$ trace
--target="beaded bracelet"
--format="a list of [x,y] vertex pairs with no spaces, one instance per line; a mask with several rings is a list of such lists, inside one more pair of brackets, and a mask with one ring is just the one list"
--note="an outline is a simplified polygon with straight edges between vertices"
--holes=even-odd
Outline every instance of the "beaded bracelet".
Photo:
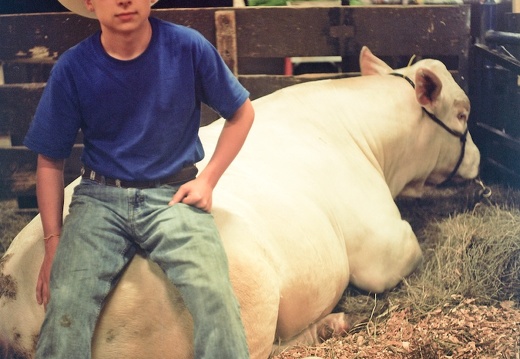
[[53,237],[60,237],[60,234],[52,234],[46,237],[44,237],[44,241],[48,241],[49,240]]

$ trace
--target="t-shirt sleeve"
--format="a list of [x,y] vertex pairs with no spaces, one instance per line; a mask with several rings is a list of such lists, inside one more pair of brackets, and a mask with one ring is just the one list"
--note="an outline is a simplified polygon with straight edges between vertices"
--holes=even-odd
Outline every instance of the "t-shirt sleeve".
[[249,96],[249,92],[243,87],[227,66],[214,46],[204,39],[201,39],[201,45],[197,67],[197,71],[202,91],[202,101],[216,111],[223,117],[227,119],[231,118],[238,109],[246,100]]
[[24,141],[24,145],[33,151],[51,158],[58,159],[64,159],[69,157],[77,135],[80,125],[81,119],[75,88],[72,77],[67,75],[66,67],[62,62],[58,61],[52,70],[48,81],[45,87],[34,117]]

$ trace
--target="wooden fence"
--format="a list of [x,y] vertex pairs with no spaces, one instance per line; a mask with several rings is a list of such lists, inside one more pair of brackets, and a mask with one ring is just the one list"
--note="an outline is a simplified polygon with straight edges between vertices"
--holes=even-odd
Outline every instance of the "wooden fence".
[[[395,62],[413,56],[443,59],[463,88],[467,87],[466,78],[470,37],[470,6],[397,6],[352,7],[348,6],[306,8],[290,7],[216,8],[154,10],[152,15],[165,20],[195,28],[215,45],[227,63],[254,99],[289,85],[324,77],[356,75],[358,54],[363,45],[367,45],[376,55]],[[28,128],[53,63],[67,49],[99,29],[97,21],[66,13],[47,13],[49,14],[7,15],[0,16],[0,61],[3,70],[0,74],[0,119],[0,196],[5,197],[18,197],[20,207],[34,207],[36,155],[22,145],[23,138]],[[343,73],[317,76],[286,76],[280,66],[287,57],[341,56]],[[67,184],[79,175],[81,142],[79,138],[67,163],[65,175]],[[202,125],[215,120],[216,115],[206,108],[203,113]],[[273,65],[266,69],[265,64]]]

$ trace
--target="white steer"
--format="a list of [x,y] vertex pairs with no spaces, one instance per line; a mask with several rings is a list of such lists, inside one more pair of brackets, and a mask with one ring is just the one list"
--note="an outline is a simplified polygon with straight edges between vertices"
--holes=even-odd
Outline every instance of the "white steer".
[[[348,329],[348,320],[342,315],[330,314],[349,283],[368,291],[380,292],[393,287],[416,268],[421,259],[421,250],[409,224],[402,219],[393,199],[399,194],[419,196],[425,185],[442,183],[447,177],[469,179],[477,177],[480,155],[467,130],[470,101],[441,62],[427,59],[406,68],[394,71],[364,47],[360,56],[362,74],[371,76],[312,82],[289,87],[254,101],[256,120],[243,150],[221,179],[214,193],[214,215],[229,257],[231,277],[240,304],[252,358],[268,358],[275,344],[317,340],[319,333]],[[110,297],[100,317],[92,343],[94,358],[191,358],[192,319],[174,286],[168,284],[158,266],[140,256],[136,256]],[[44,251],[40,221],[38,216],[20,232],[0,262],[0,356],[32,358],[45,311],[35,300],[36,281]],[[214,149],[222,124],[221,120],[200,130],[201,139],[207,149]],[[67,188],[66,197],[69,202],[73,183]],[[391,76],[390,71],[404,76]]]

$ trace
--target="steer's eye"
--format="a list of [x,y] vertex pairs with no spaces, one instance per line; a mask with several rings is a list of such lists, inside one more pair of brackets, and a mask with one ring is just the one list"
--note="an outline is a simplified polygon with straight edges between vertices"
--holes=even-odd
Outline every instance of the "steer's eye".
[[467,121],[467,114],[465,113],[459,113],[457,117],[460,121]]

